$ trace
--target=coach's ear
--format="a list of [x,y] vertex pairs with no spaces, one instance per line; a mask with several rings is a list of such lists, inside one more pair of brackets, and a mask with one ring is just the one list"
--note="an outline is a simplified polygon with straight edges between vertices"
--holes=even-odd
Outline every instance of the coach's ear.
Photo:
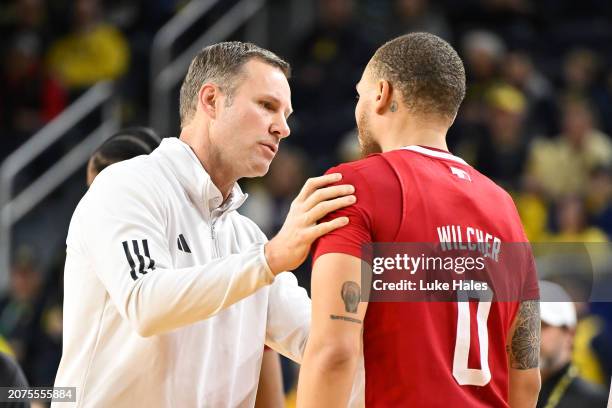
[[198,96],[198,107],[208,116],[213,119],[217,118],[216,117],[217,111],[217,103],[219,102],[220,92],[219,88],[215,85],[211,83],[204,83],[200,89]]
[[[382,115],[386,113],[391,107],[393,100],[393,90],[392,86],[389,81],[380,79],[377,84],[377,93],[375,103],[375,109],[376,113]],[[397,108],[397,103],[395,103],[395,109]]]

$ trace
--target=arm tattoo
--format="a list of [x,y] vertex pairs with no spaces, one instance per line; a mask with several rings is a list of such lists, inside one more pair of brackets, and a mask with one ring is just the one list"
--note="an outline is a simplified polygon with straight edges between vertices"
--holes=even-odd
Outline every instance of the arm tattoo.
[[341,290],[341,296],[344,302],[345,306],[345,311],[351,313],[357,313],[357,309],[360,299],[360,286],[356,282],[352,281],[347,281],[343,283]]
[[330,317],[331,320],[341,320],[354,323],[361,324],[362,322],[361,320],[350,317],[344,316],[335,315],[331,314]]
[[516,318],[515,330],[511,342],[507,347],[511,367],[515,369],[526,369],[537,368],[539,364],[540,338],[540,321],[539,300],[521,302]]
[[[344,302],[346,312],[353,313],[357,314],[357,310],[360,300],[360,286],[356,282],[352,281],[347,281],[343,283],[340,294]],[[351,317],[330,314],[330,319],[335,320],[340,320],[360,324],[363,322],[358,319]]]

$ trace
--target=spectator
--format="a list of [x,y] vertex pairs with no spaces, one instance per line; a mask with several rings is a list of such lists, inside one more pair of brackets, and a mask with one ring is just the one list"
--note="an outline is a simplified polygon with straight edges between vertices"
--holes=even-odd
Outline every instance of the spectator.
[[21,34],[13,39],[4,60],[4,69],[1,75],[3,85],[0,91],[0,124],[3,130],[3,136],[0,142],[0,161],[28,138],[62,111],[66,105],[67,95],[59,83],[44,70],[41,57],[41,45],[37,37],[32,34]]
[[394,0],[394,9],[389,18],[387,26],[389,29],[389,37],[394,37],[411,32],[417,32],[421,31],[435,34],[451,42],[451,34],[444,15],[433,8],[429,0]]
[[[50,33],[47,24],[47,15],[45,5],[42,0],[15,0],[11,6],[4,8],[0,14],[0,34],[5,38],[9,38],[21,35],[30,35],[36,37],[37,41],[45,48],[50,37]],[[1,19],[4,13],[5,19]]]
[[462,40],[462,51],[467,63],[467,72],[470,80],[474,83],[488,83],[495,80],[498,76],[500,63],[506,51],[506,47],[502,39],[492,32],[481,30],[476,30],[466,33]]
[[502,66],[502,73],[504,81],[515,87],[525,95],[527,104],[526,109],[526,125],[531,134],[554,134],[559,131],[556,126],[556,109],[552,85],[548,79],[537,70],[527,53],[520,51],[515,51],[506,54]]
[[601,229],[610,237],[612,237],[612,166],[602,167],[604,166],[595,169],[591,176],[589,183],[587,197],[587,207],[592,218],[594,225]]
[[538,140],[534,141],[531,151],[528,168],[528,180],[534,187],[553,199],[572,194],[582,194],[588,184],[589,175],[596,167],[608,165],[612,162],[612,145],[609,137],[595,128],[592,110],[586,101],[581,99],[569,99],[564,103],[562,125],[562,133],[553,140]]
[[578,406],[586,406],[590,408],[604,408],[606,404],[605,393],[594,385],[587,382],[580,377],[577,369],[571,363],[572,352],[576,323],[576,313],[574,305],[569,296],[559,285],[541,280],[540,285],[541,300],[540,313],[542,322],[540,360],[540,369],[542,380],[542,385],[537,407],[555,406],[559,408],[572,408]]
[[41,271],[29,248],[21,248],[12,267],[11,274],[10,291],[0,302],[0,335],[6,337],[16,358],[22,366],[32,386],[52,386],[54,376],[61,352],[61,310],[57,308],[57,302],[53,303],[49,302],[51,296],[43,291]]
[[462,157],[468,162],[473,163],[477,161],[478,145],[483,139],[483,134],[487,132],[486,126],[487,96],[491,89],[500,83],[500,73],[499,66],[505,53],[506,48],[502,39],[492,32],[484,30],[472,30],[463,35],[461,42],[462,55],[465,65],[467,81],[466,96],[454,124],[449,130],[447,140],[451,150]]
[[592,104],[595,111],[602,119],[602,128],[609,131],[611,125],[610,118],[606,116],[612,113],[610,106],[611,96],[605,84],[599,80],[601,76],[603,63],[602,58],[592,50],[584,48],[578,48],[569,52],[564,59],[563,68],[563,80],[562,93],[586,99]]
[[333,154],[340,141],[341,136],[354,127],[355,86],[361,75],[360,68],[368,62],[370,45],[363,35],[364,31],[357,22],[354,14],[355,0],[318,0],[318,19],[313,28],[298,43],[294,57],[294,79],[292,87],[296,121],[291,128],[299,135],[294,140],[321,163],[315,163],[316,171],[328,166],[333,159]]
[[101,6],[98,0],[76,0],[74,7],[74,19],[72,32],[54,43],[49,51],[48,58],[49,66],[70,90],[75,91],[88,87],[99,81],[116,79],[126,72],[129,59],[129,51],[127,43],[122,34],[114,27],[102,21],[102,13]]
[[484,131],[481,139],[478,144],[476,156],[476,167],[503,187],[512,191],[517,191],[519,186],[519,180],[516,176],[522,173],[527,155],[528,136],[525,132],[524,124],[526,107],[526,100],[522,93],[509,85],[502,85],[491,88],[486,97],[488,106]]
[[11,269],[10,290],[0,301],[0,334],[7,338],[18,360],[23,363],[27,357],[25,352],[30,328],[34,318],[36,298],[40,295],[41,275],[33,257],[33,253],[28,249],[22,248],[18,252]]
[[564,91],[569,94],[573,94],[584,97],[589,97],[595,85],[596,75],[600,64],[597,55],[593,52],[587,49],[574,49],[566,55],[563,66]]
[[560,199],[558,203],[557,219],[559,227],[559,231],[551,236],[550,240],[554,242],[581,243],[607,242],[608,238],[603,231],[598,228],[588,224],[583,201],[580,197],[574,196],[569,196]]
[[609,134],[612,133],[612,69],[609,69],[604,78],[604,85],[603,92],[599,100],[598,104],[600,111],[600,116],[602,125],[602,129]]

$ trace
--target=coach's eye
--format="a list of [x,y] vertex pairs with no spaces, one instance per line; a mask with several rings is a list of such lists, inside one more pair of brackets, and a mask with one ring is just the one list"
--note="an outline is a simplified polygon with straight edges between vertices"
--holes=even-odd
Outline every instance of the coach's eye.
[[274,109],[274,108],[270,102],[263,101],[260,103],[265,109],[273,111]]

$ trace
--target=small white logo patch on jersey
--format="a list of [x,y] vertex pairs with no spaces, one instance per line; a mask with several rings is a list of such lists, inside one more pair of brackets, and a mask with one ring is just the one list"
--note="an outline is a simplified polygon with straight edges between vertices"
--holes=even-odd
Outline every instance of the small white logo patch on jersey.
[[464,170],[451,166],[450,165],[450,169],[452,173],[452,174],[460,178],[460,179],[467,180],[471,182],[471,178],[469,174]]

